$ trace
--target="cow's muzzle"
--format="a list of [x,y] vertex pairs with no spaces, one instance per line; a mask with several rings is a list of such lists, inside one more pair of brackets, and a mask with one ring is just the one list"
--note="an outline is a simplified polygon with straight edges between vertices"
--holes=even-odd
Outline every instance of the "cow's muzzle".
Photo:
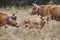
[[13,24],[13,26],[17,27],[21,26],[17,23]]

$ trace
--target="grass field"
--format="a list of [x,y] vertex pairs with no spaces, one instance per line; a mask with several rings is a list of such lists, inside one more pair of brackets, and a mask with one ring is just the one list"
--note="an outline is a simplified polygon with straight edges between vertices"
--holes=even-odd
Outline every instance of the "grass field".
[[[0,40],[60,40],[60,22],[53,20],[49,21],[49,22],[48,26],[46,23],[45,26],[43,28],[38,31],[38,29],[34,28],[29,29],[29,27],[25,28],[26,27],[21,27],[21,26],[18,28],[10,26],[9,25],[7,29],[3,28],[5,27],[0,28]],[[34,17],[39,17],[36,15],[32,15],[34,16],[29,15],[30,11],[31,13],[32,7],[22,7],[16,8],[12,7],[10,8],[6,7],[8,8],[0,8],[0,12],[1,11],[9,15],[10,16],[11,16],[13,12],[14,14],[17,10],[18,11],[16,15],[17,17],[17,21],[20,23],[22,17],[26,16],[27,18],[27,16]]]

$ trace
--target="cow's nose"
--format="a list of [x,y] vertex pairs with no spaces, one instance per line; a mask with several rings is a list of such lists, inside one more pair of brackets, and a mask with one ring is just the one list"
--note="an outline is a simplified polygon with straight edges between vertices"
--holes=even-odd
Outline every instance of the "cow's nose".
[[42,22],[45,23],[46,23],[46,20],[42,19]]
[[46,23],[48,22],[45,20],[43,20],[44,25]]
[[13,24],[14,27],[18,27],[21,26],[17,23]]

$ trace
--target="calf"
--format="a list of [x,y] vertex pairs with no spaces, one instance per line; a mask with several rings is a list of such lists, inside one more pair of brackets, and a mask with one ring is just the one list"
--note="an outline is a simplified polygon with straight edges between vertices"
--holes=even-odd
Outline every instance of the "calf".
[[26,24],[29,24],[31,29],[33,27],[39,28],[42,28],[44,25],[46,21],[42,20],[40,17],[36,18],[27,17],[23,18],[22,22],[22,26]]

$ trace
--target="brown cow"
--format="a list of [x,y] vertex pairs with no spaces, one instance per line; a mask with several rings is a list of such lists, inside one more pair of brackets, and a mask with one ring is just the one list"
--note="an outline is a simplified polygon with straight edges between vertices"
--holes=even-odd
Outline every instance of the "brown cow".
[[18,24],[6,14],[1,12],[0,13],[0,27],[4,26],[4,25],[8,24],[12,26],[18,26]]

